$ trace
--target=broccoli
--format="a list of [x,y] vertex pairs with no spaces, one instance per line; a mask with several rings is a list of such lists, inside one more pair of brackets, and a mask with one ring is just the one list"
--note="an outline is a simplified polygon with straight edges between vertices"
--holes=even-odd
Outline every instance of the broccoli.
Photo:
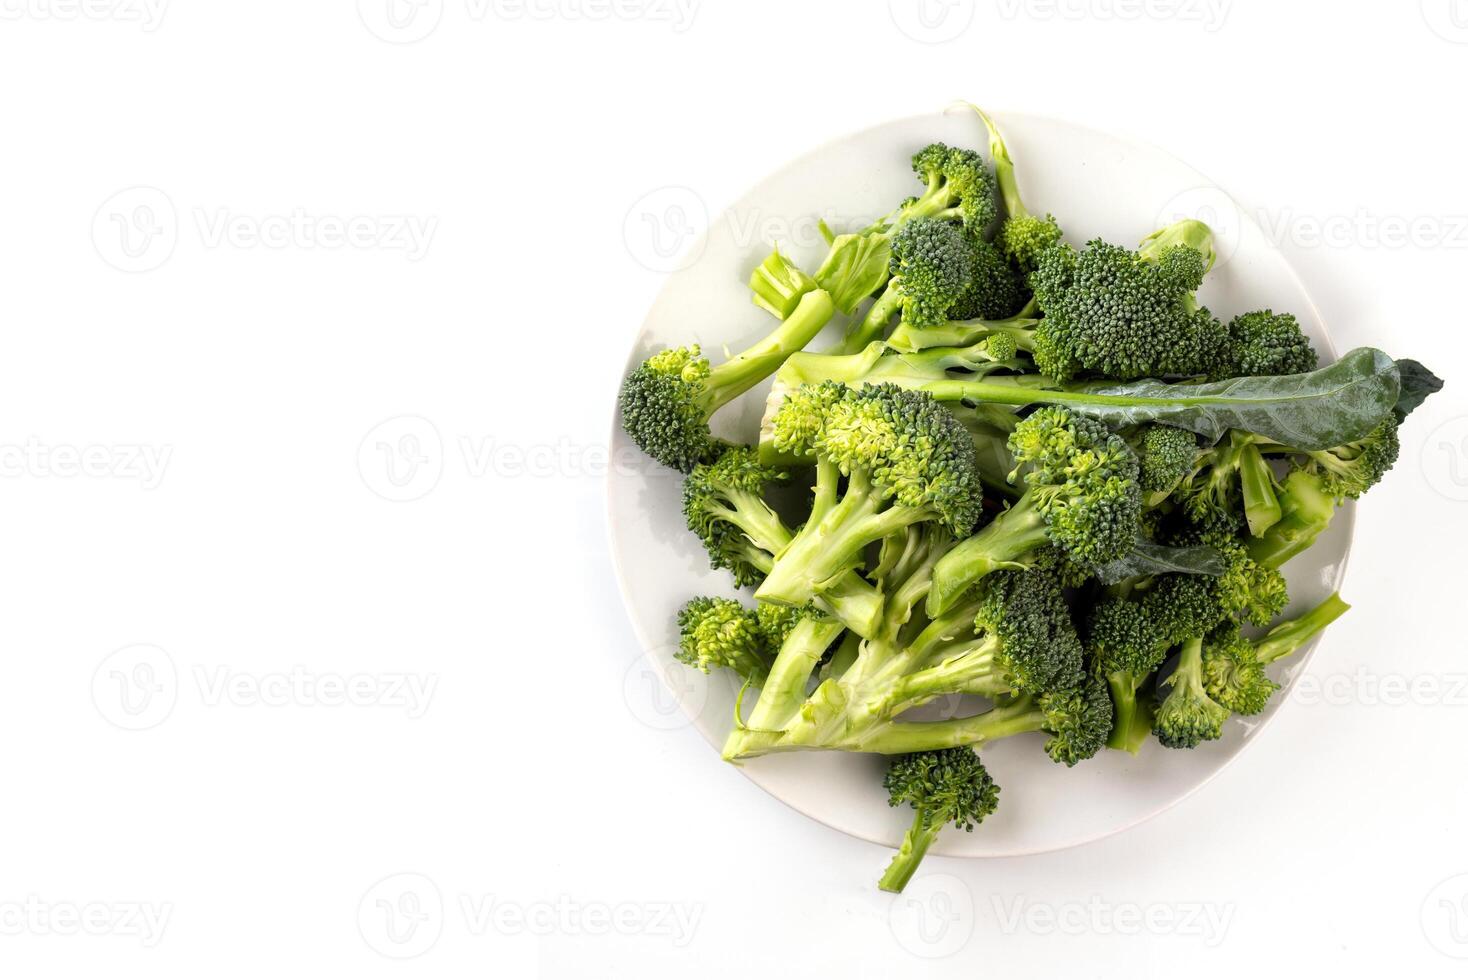
[[[994,244],[965,233],[965,240],[970,256],[970,269],[967,283],[957,299],[946,311],[946,319],[961,321],[980,319],[998,320],[1010,317],[1025,307],[1028,297],[1023,278]],[[914,321],[913,326],[918,329],[930,325]]]
[[949,147],[939,141],[921,149],[912,159],[913,170],[926,185],[924,193],[903,206],[902,213],[905,218],[930,217],[960,221],[965,231],[981,236],[997,217],[997,209],[994,178],[982,157],[976,151]]
[[926,601],[930,617],[949,609],[971,585],[995,569],[1025,567],[1043,547],[1052,543],[1077,565],[1098,566],[1124,556],[1135,541],[1141,508],[1138,461],[1131,449],[1101,422],[1054,405],[1039,409],[1017,425],[1008,443],[1020,468],[1025,468],[1026,492],[1016,503],[943,557],[935,569],[933,586]]
[[[683,483],[683,512],[689,528],[699,537],[710,557],[711,567],[729,569],[737,586],[759,585],[774,563],[774,555],[784,549],[794,536],[763,497],[767,486],[784,479],[786,474],[774,468],[760,465],[752,448],[732,445],[711,462],[697,465]],[[870,635],[883,611],[881,593],[852,570],[832,581],[815,600],[859,635]]]
[[763,600],[801,606],[859,563],[865,548],[919,521],[940,523],[958,535],[967,534],[978,517],[982,494],[972,441],[954,417],[929,397],[889,385],[867,385],[858,390],[832,381],[792,392],[771,421],[776,449],[816,457],[815,499],[807,523],[779,554],[755,596]]
[[1046,249],[1040,256],[1029,281],[1044,317],[1036,328],[1035,359],[1041,371],[1062,382],[1086,374],[1122,381],[1149,377],[1214,375],[1225,357],[1224,330],[1206,309],[1198,307],[1194,296],[1214,258],[1211,229],[1199,221],[1185,220],[1154,233],[1135,252],[1097,239],[1080,252],[1062,244]]
[[1154,732],[1160,743],[1169,748],[1191,749],[1206,741],[1221,738],[1223,722],[1229,717],[1229,710],[1209,697],[1204,682],[1202,660],[1203,638],[1197,637],[1184,641],[1177,664],[1168,679],[1169,692],[1157,707],[1154,722]]
[[1002,135],[989,115],[977,107],[971,107],[979,115],[988,132],[990,151],[999,192],[1005,205],[1006,217],[998,233],[999,248],[1003,255],[1021,269],[1028,271],[1034,268],[1040,254],[1060,240],[1061,230],[1053,216],[1047,215],[1043,218],[1033,215],[1025,206],[1018,189],[1014,164]]
[[899,850],[880,879],[879,886],[883,891],[902,892],[943,827],[950,824],[969,832],[996,809],[1000,790],[974,751],[962,747],[900,756],[892,760],[884,777],[884,788],[888,791],[890,806],[910,805],[916,812]]
[[1200,453],[1196,434],[1187,430],[1154,423],[1146,427],[1141,439],[1139,451],[1140,481],[1148,506],[1154,506],[1169,495],[1176,486],[1195,469]]
[[1203,669],[1206,689],[1211,698],[1235,714],[1254,715],[1262,711],[1268,700],[1280,686],[1265,675],[1265,667],[1295,652],[1350,608],[1336,592],[1301,617],[1278,624],[1259,640],[1251,641],[1244,638],[1236,626],[1229,624],[1222,626],[1207,638],[1203,650]]
[[887,347],[896,352],[911,353],[933,348],[965,347],[985,339],[991,339],[1001,334],[1008,337],[1017,351],[1031,352],[1034,345],[1034,329],[1040,320],[1027,314],[1032,311],[1024,310],[1014,316],[996,320],[974,319],[963,320],[953,319],[932,327],[918,328],[909,323],[900,322],[887,340]]
[[1214,379],[1234,377],[1285,375],[1306,373],[1317,369],[1318,357],[1309,339],[1304,335],[1296,318],[1289,314],[1275,314],[1270,309],[1240,315],[1230,322],[1227,328],[1226,356],[1224,362],[1214,369]]
[[770,661],[766,637],[757,614],[735,600],[724,598],[699,597],[689,601],[678,613],[679,645],[674,658],[707,674],[713,668],[728,668],[749,683],[761,683],[768,672]]
[[[1174,487],[1172,493],[1195,520],[1207,522],[1222,518],[1232,520],[1235,515],[1244,514],[1251,533],[1257,537],[1280,519],[1281,511],[1275,487],[1274,475],[1260,451],[1259,437],[1233,429],[1211,449],[1196,455],[1192,468]],[[1157,502],[1154,495],[1148,502],[1153,505]]]
[[803,296],[819,287],[817,283],[776,249],[751,274],[750,285],[753,302],[782,321],[792,315]]
[[1142,693],[1143,686],[1165,659],[1169,646],[1165,635],[1151,615],[1146,600],[1118,596],[1103,599],[1093,607],[1088,626],[1086,650],[1093,669],[1108,682],[1114,715],[1107,746],[1137,754],[1151,729],[1153,720],[1150,702]]
[[789,355],[804,348],[822,329],[835,312],[830,297],[824,290],[813,290],[802,296],[792,312],[770,336],[714,368],[695,345],[664,350],[648,358],[625,379],[621,391],[621,420],[625,431],[642,450],[660,463],[686,473],[713,453],[717,444],[709,431],[709,419],[718,409],[775,372]]

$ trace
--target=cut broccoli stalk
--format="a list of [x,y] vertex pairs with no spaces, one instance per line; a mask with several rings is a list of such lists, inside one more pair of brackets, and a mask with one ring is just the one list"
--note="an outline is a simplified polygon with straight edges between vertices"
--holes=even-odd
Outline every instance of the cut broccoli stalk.
[[998,240],[1003,254],[1026,272],[1033,267],[1040,253],[1060,240],[1061,231],[1053,216],[1040,217],[1033,215],[1025,205],[1019,192],[1014,163],[1002,135],[990,116],[977,106],[969,105],[978,114],[986,127],[997,186],[1006,209],[1006,218],[999,231]]
[[1343,601],[1337,591],[1301,617],[1280,624],[1271,630],[1262,638],[1254,643],[1255,654],[1260,663],[1268,665],[1292,654],[1350,609],[1350,605]]
[[1275,491],[1274,475],[1256,444],[1250,443],[1242,448],[1238,460],[1240,483],[1246,522],[1251,535],[1258,538],[1282,519],[1282,508]]
[[1039,322],[1033,302],[1014,316],[1001,320],[979,320],[948,321],[931,327],[918,327],[906,321],[899,324],[888,339],[887,346],[894,351],[908,353],[934,348],[966,347],[998,334],[1006,335],[1012,340],[1017,351],[1032,352],[1034,345],[1034,328]]
[[1303,470],[1296,470],[1287,477],[1279,494],[1282,516],[1263,535],[1251,541],[1248,546],[1250,557],[1265,567],[1278,568],[1291,558],[1308,549],[1329,526],[1339,502],[1337,498],[1326,492],[1322,476]]
[[817,287],[817,281],[808,276],[776,248],[752,273],[750,281],[753,302],[780,320],[785,320],[794,312],[802,298]]

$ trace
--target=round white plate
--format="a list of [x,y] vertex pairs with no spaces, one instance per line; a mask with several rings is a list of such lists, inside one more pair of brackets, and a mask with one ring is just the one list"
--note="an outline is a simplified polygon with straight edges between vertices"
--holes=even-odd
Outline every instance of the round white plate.
[[[686,267],[672,274],[651,310],[626,364],[627,372],[656,348],[698,342],[717,359],[725,347],[736,351],[765,335],[775,323],[749,301],[748,276],[776,243],[811,271],[825,252],[814,222],[822,217],[838,231],[860,227],[919,189],[908,162],[912,153],[933,140],[982,149],[988,146],[979,119],[967,110],[896,120],[828,144],[771,175],[713,221],[704,241],[693,244]],[[1264,307],[1296,313],[1327,363],[1336,357],[1316,311],[1298,278],[1256,225],[1202,174],[1155,147],[1050,118],[999,112],[997,119],[1017,166],[1022,194],[1031,210],[1054,212],[1073,244],[1097,237],[1132,245],[1156,228],[1187,215],[1210,222],[1219,236],[1219,259],[1200,297],[1221,318]],[[984,760],[1003,790],[1001,807],[973,833],[944,833],[934,852],[962,856],[1008,856],[1048,851],[1088,842],[1136,825],[1182,800],[1218,773],[1289,700],[1288,689],[1277,694],[1264,714],[1248,721],[1230,720],[1223,738],[1190,751],[1167,750],[1151,740],[1137,758],[1110,749],[1070,770],[1048,761],[1038,735],[1009,738],[984,749]],[[607,487],[612,553],[629,614],[647,655],[711,746],[708,765],[721,765],[717,751],[731,725],[736,687],[729,676],[705,676],[674,661],[676,609],[698,594],[736,595],[726,572],[709,569],[706,554],[680,518],[679,477],[644,459],[644,465],[614,467]],[[749,761],[741,769],[751,780],[794,808],[837,830],[895,847],[911,818],[911,810],[889,808],[881,783],[881,757],[824,752],[783,754]],[[1323,599],[1336,588],[1344,571],[1354,518],[1348,506],[1314,548],[1287,565],[1294,615]],[[713,426],[720,436],[753,442],[767,385],[721,411]],[[632,444],[613,421],[613,459],[637,458]],[[1311,652],[1290,659],[1283,675],[1294,679]]]

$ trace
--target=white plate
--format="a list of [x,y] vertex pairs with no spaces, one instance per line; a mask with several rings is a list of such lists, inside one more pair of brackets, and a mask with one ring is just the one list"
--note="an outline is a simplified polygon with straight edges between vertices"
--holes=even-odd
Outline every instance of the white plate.
[[[643,327],[625,369],[630,370],[656,347],[699,342],[712,354],[749,345],[772,329],[774,321],[751,304],[746,284],[750,273],[776,243],[811,270],[825,251],[813,228],[818,215],[842,231],[864,224],[919,188],[908,163],[912,153],[931,140],[978,148],[988,146],[978,119],[966,110],[897,120],[828,144],[769,176],[713,222],[704,242],[693,245],[691,264],[670,276]],[[1297,314],[1327,362],[1335,357],[1319,316],[1296,275],[1258,227],[1203,175],[1155,147],[1050,118],[1001,113],[996,116],[1017,166],[1023,195],[1031,210],[1054,212],[1073,244],[1097,237],[1131,245],[1156,228],[1187,215],[1209,221],[1219,235],[1220,260],[1202,290],[1202,300],[1221,317],[1268,306]],[[934,852],[962,856],[1009,856],[1048,851],[1085,843],[1136,825],[1184,799],[1218,773],[1290,699],[1286,689],[1255,720],[1230,720],[1224,738],[1190,751],[1167,750],[1151,740],[1137,758],[1111,750],[1070,770],[1048,761],[1038,735],[1009,738],[984,749],[983,758],[1003,790],[999,811],[972,833],[945,833]],[[709,570],[706,554],[681,521],[678,477],[650,464],[615,469],[607,485],[612,553],[632,623],[651,660],[712,746],[707,764],[720,765],[717,751],[730,727],[735,689],[728,676],[705,676],[674,662],[676,609],[698,594],[735,594],[726,572]],[[743,763],[744,774],[782,801],[834,829],[895,847],[910,820],[911,810],[889,808],[880,781],[884,765],[880,757],[831,752],[775,755]],[[1337,587],[1344,571],[1354,518],[1348,506],[1314,548],[1287,566],[1295,614],[1321,600]],[[714,421],[717,434],[753,442],[767,385],[725,409]],[[636,450],[614,421],[612,441],[617,460]],[[1301,670],[1314,644],[1285,668],[1291,680]]]

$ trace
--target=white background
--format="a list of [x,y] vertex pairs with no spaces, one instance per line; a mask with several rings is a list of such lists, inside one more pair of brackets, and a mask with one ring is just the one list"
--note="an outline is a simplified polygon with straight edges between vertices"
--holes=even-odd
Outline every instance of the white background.
[[[1460,553],[1468,520],[1468,374],[1461,303],[1468,235],[1459,103],[1468,73],[1468,2],[1272,4],[1263,0],[941,0],[846,3],[423,0],[389,20],[386,2],[0,0],[0,298],[0,586],[6,621],[0,727],[6,762],[0,861],[0,972],[9,977],[524,976],[956,975],[1229,976],[1260,970],[1459,977],[1468,959],[1468,789],[1461,755],[1468,703]],[[1302,692],[1239,763],[1183,805],[1126,834],[1067,853],[985,862],[932,858],[908,896],[895,900],[871,887],[888,854],[795,815],[726,766],[635,677],[639,655],[612,580],[602,513],[604,450],[619,366],[662,277],[640,201],[666,186],[687,187],[712,215],[764,173],[827,138],[957,98],[1068,117],[1158,143],[1208,173],[1261,217],[1309,285],[1340,349],[1370,343],[1430,363],[1451,385],[1411,421],[1397,473],[1363,503],[1346,595],[1357,607],[1317,652]]]

